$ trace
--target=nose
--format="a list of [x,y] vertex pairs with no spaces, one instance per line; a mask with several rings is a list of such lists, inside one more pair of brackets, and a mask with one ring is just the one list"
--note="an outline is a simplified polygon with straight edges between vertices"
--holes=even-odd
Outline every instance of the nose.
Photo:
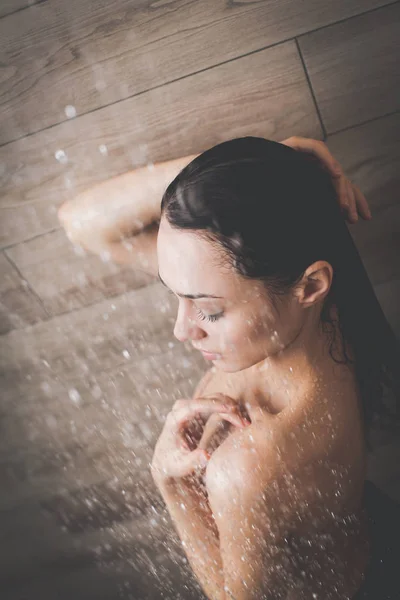
[[183,304],[180,304],[175,324],[174,331],[174,335],[179,341],[184,342],[189,339],[191,340],[195,340],[203,338],[206,334],[201,328],[191,314],[191,310],[190,307]]

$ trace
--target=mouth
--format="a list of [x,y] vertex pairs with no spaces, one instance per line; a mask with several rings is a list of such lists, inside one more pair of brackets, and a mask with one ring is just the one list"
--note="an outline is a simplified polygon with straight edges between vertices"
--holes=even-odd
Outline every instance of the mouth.
[[216,360],[222,357],[221,356],[221,355],[216,353],[206,352],[201,350],[201,352],[203,355],[205,359],[212,360]]

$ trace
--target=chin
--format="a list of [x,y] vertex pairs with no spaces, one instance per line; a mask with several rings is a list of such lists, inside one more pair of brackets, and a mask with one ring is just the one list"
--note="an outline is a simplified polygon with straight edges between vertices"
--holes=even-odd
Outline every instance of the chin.
[[213,366],[218,370],[224,372],[228,373],[232,373],[239,372],[247,368],[247,366],[239,363],[230,362],[228,361],[226,362],[220,359],[220,360],[214,362]]

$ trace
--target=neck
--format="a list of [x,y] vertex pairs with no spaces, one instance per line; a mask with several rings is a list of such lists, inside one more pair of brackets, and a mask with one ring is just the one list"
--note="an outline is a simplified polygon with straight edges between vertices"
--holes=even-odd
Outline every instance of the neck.
[[[294,389],[298,393],[323,382],[329,382],[329,377],[335,364],[329,352],[330,345],[332,341],[331,333],[326,333],[322,328],[320,321],[320,311],[310,311],[299,332],[282,350],[251,367],[248,374],[253,380],[268,386],[268,391],[276,400],[276,411],[282,410],[293,396]],[[337,321],[337,309],[333,307],[330,314],[336,334],[333,348],[334,356],[342,359],[341,336]]]

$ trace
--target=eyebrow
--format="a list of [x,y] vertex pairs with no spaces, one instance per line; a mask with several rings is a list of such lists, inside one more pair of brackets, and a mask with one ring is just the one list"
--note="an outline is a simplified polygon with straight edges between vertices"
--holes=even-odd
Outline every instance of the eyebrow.
[[[183,298],[193,299],[208,298],[215,298],[220,299],[223,297],[213,295],[205,294],[181,294],[177,293],[177,295]],[[160,281],[164,286],[168,288],[166,284],[162,279],[158,271],[158,277]]]

